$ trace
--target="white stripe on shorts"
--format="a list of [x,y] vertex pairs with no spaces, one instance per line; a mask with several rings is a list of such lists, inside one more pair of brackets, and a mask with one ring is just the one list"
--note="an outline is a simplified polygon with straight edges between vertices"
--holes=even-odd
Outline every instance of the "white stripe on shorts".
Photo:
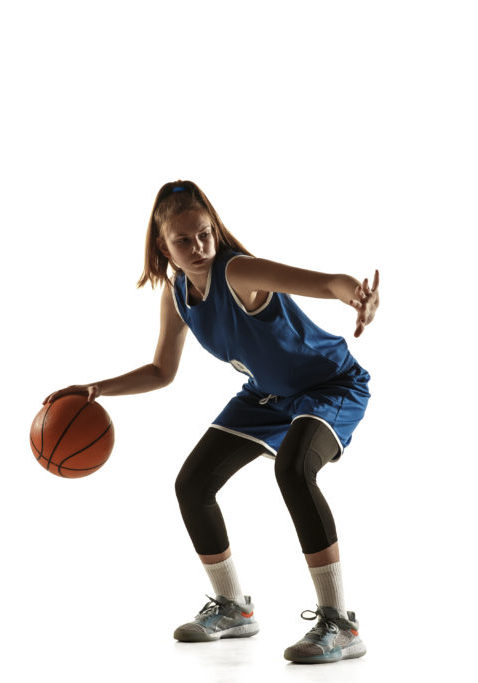
[[273,449],[265,442],[250,435],[215,424],[211,424],[210,427],[218,429],[250,440],[260,444],[270,452],[264,453],[262,455],[269,458],[275,459],[277,452]]

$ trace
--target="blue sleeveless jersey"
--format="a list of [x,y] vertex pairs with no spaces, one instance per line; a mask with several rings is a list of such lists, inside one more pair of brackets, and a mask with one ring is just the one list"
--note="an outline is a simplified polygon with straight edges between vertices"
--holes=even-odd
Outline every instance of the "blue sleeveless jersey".
[[175,276],[173,294],[177,311],[204,348],[221,360],[229,363],[238,371],[248,376],[248,385],[259,392],[285,397],[295,395],[317,386],[334,386],[334,378],[342,376],[356,364],[356,360],[350,353],[343,337],[330,334],[315,324],[300,308],[288,294],[271,292],[264,304],[254,311],[247,312],[227,280],[226,265],[233,258],[244,254],[228,249],[217,254],[210,269],[204,299],[195,305],[190,305],[188,298],[187,281],[185,274],[181,272]]

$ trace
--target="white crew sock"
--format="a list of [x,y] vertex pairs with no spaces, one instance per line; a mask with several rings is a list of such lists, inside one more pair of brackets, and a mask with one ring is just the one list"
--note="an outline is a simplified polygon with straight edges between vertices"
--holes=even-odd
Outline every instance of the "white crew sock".
[[205,569],[211,582],[216,596],[221,595],[241,604],[244,604],[244,598],[233,561],[231,556],[225,560],[218,563],[210,564],[202,563]]
[[315,586],[319,606],[329,606],[334,607],[346,618],[348,618],[344,597],[340,562],[336,562],[320,567],[309,567],[310,572]]

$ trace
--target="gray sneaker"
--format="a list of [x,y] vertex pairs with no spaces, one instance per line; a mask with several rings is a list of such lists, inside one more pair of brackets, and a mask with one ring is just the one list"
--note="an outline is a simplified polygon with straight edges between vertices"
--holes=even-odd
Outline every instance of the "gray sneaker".
[[[300,663],[317,663],[334,662],[344,659],[359,657],[367,653],[364,643],[360,640],[358,632],[359,625],[354,612],[347,612],[348,620],[341,616],[335,608],[326,606],[318,607],[317,611],[305,610],[301,615],[303,619],[313,619],[318,616],[318,623],[299,641],[285,650],[284,656],[287,660]],[[315,617],[306,617],[302,616],[308,611],[312,613]]]
[[220,595],[213,598],[206,594],[209,600],[196,616],[193,621],[179,626],[174,633],[174,638],[180,641],[187,642],[209,641],[233,637],[249,637],[259,632],[259,626],[253,616],[254,606],[251,602],[251,596],[244,596],[244,603],[237,603],[232,600]]

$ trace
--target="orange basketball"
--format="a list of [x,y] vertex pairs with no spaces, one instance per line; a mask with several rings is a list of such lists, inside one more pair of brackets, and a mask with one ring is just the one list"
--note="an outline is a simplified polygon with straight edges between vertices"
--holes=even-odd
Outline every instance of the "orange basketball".
[[79,394],[70,394],[61,397],[51,403],[46,403],[35,417],[30,430],[30,444],[37,461],[47,470],[59,476],[73,478],[86,476],[98,470],[108,459],[114,444],[114,428],[110,417],[104,408],[95,401],[88,403],[86,396]]

